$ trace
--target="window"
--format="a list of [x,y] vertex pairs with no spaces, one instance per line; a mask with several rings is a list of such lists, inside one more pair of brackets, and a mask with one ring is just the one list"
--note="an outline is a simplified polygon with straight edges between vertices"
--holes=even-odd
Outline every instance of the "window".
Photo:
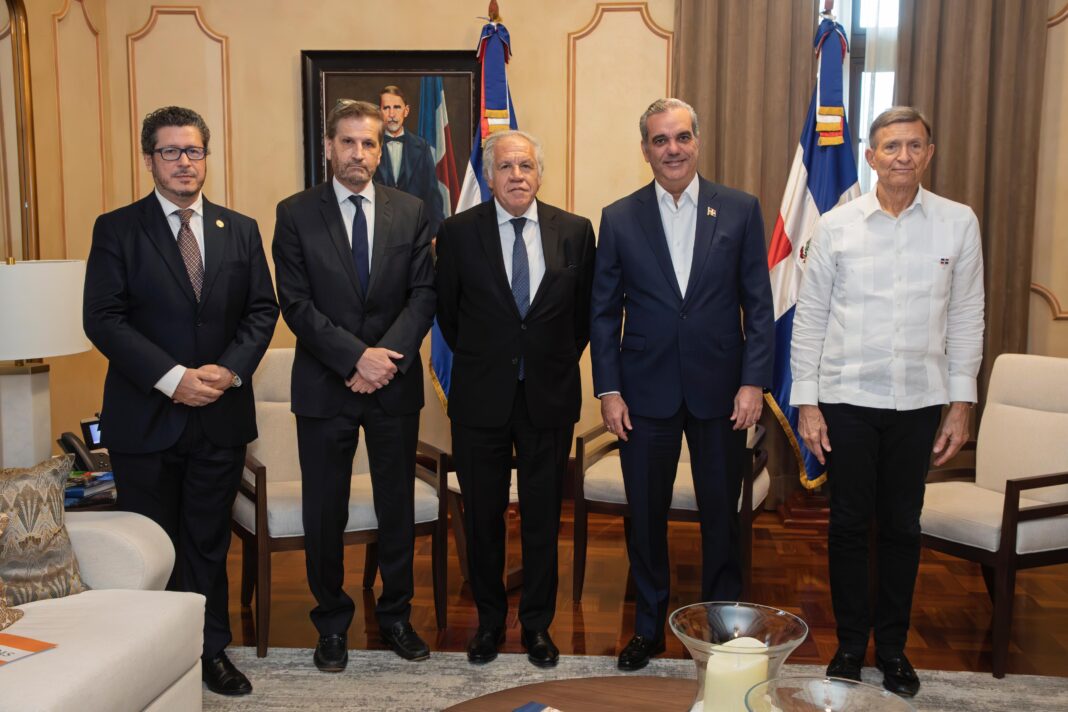
[[849,83],[849,97],[848,118],[853,136],[854,153],[857,160],[859,182],[862,192],[869,192],[876,178],[863,157],[867,144],[868,127],[877,115],[893,105],[895,82],[897,49],[896,45],[899,13],[899,0],[851,0]]

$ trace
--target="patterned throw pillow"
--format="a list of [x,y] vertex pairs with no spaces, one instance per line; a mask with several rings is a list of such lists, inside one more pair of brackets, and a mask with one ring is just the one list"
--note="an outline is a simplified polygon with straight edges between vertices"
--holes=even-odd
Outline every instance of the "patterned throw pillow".
[[57,598],[82,592],[88,588],[83,582],[64,523],[64,487],[73,463],[73,455],[52,458],[31,468],[0,469],[0,511],[8,513],[9,520],[6,531],[0,538],[0,581],[5,585],[4,597],[8,606],[16,606],[36,600]]
[[[21,618],[24,614],[23,610],[9,608],[6,606],[4,592],[4,585],[2,580],[0,580],[0,631],[8,627]],[[7,525],[9,518],[6,513],[0,512],[0,539],[2,537]]]

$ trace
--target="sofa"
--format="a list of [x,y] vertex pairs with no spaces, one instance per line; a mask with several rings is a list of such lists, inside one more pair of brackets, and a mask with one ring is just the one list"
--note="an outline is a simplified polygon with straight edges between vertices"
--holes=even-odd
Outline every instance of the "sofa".
[[0,712],[193,711],[202,710],[202,685],[200,671],[205,598],[198,594],[163,591],[174,563],[174,549],[164,530],[147,518],[131,512],[68,512],[65,522],[83,579],[91,590],[61,598],[35,601],[18,607],[25,616],[1,632],[56,643],[57,647],[0,666]]

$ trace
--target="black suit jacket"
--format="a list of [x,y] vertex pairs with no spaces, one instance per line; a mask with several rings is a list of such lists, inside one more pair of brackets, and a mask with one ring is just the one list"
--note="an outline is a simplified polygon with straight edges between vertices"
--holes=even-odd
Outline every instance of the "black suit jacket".
[[368,346],[389,348],[404,355],[393,381],[373,394],[386,414],[397,415],[419,411],[424,402],[419,347],[432,322],[435,306],[429,229],[422,201],[400,191],[376,184],[375,218],[368,292],[364,294],[356,276],[351,250],[332,183],[326,182],[287,198],[278,204],[273,247],[277,285],[284,320],[297,337],[292,377],[292,411],[298,415],[323,418],[336,416],[351,393],[344,383]]
[[520,318],[507,278],[493,199],[445,220],[437,239],[438,324],[445,339],[454,352],[448,410],[454,422],[475,427],[493,427],[505,424],[511,415],[520,358],[524,360],[526,394],[532,425],[541,428],[570,426],[578,420],[581,402],[579,359],[589,340],[589,306],[594,264],[594,235],[590,221],[538,201],[537,206],[546,271],[524,320]]
[[374,182],[403,191],[424,201],[431,237],[436,234],[444,218],[443,197],[439,189],[435,163],[428,143],[419,136],[406,130],[400,138],[404,146],[402,154],[399,178],[395,180],[390,154],[387,148],[383,145],[381,161],[375,173]]
[[227,389],[216,402],[198,409],[207,439],[219,447],[241,446],[257,437],[252,376],[271,339],[279,312],[257,225],[253,219],[203,200],[205,274],[201,302],[197,302],[174,236],[155,193],[96,219],[87,267],[84,295],[83,322],[86,334],[110,362],[104,386],[101,431],[104,444],[119,452],[140,453],[160,451],[174,444],[181,435],[191,408],[174,403],[153,385],[174,366],[198,367],[212,362],[227,367],[243,379],[243,386]]

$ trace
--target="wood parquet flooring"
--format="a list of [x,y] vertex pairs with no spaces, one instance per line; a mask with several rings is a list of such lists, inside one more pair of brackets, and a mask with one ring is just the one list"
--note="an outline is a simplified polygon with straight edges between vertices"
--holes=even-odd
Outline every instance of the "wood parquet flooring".
[[[632,634],[634,603],[624,598],[628,567],[621,519],[591,514],[586,579],[581,603],[572,601],[573,512],[570,503],[565,501],[559,550],[560,561],[557,613],[551,631],[562,654],[615,655]],[[990,628],[992,607],[977,565],[925,549],[921,560],[907,653],[918,669],[991,671]],[[777,606],[800,616],[810,627],[810,636],[789,659],[794,663],[825,664],[835,652],[836,642],[826,566],[826,534],[815,530],[784,528],[775,512],[761,512],[754,525],[752,602]],[[1008,673],[1068,676],[1068,564],[1024,571],[1018,573]],[[433,650],[461,652],[478,625],[471,593],[462,579],[450,531],[448,571],[448,630],[436,630],[430,570],[430,537],[416,539],[415,573],[416,587],[411,621]],[[307,615],[315,603],[305,581],[304,552],[286,552],[274,554],[270,646],[313,648],[317,634]],[[700,542],[697,524],[671,523],[670,554],[673,565],[671,609],[700,600]],[[372,612],[380,581],[372,592],[362,590],[363,546],[346,549],[346,589],[356,602],[357,613],[349,632],[349,648],[384,650]],[[241,610],[239,598],[241,546],[235,537],[229,553],[230,613],[235,645],[255,645],[252,610]],[[508,635],[502,652],[519,653],[518,590],[509,595]],[[518,520],[510,512],[510,557],[518,556]],[[682,645],[667,631],[667,657],[686,657]]]

